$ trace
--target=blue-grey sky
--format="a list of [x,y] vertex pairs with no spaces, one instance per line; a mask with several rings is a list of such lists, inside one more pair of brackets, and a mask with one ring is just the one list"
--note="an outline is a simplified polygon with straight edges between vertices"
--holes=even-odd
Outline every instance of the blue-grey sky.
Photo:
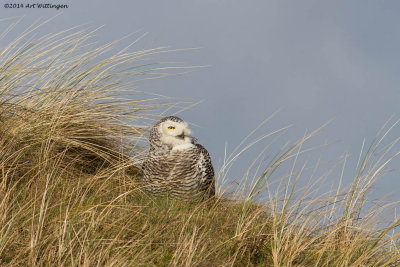
[[[400,1],[266,1],[202,0],[136,1],[126,0],[108,1],[100,0],[92,1],[64,0],[56,3],[69,4],[69,8],[62,10],[62,14],[41,31],[57,31],[88,22],[95,26],[105,25],[96,36],[103,44],[138,30],[149,33],[136,45],[137,49],[165,46],[176,48],[202,47],[200,49],[173,53],[159,58],[183,62],[187,65],[210,65],[187,75],[146,82],[138,89],[174,97],[204,100],[201,104],[179,114],[182,118],[200,126],[193,129],[200,142],[210,151],[217,169],[222,163],[226,142],[230,151],[262,121],[280,108],[280,113],[258,131],[258,135],[289,125],[293,125],[286,135],[280,138],[266,153],[267,160],[276,154],[278,149],[287,142],[301,138],[305,131],[313,130],[329,120],[335,118],[311,143],[316,145],[325,142],[336,142],[315,155],[323,154],[323,159],[334,159],[346,152],[350,155],[345,171],[345,183],[351,182],[358,156],[364,137],[369,144],[384,122],[392,116],[395,121],[399,118],[400,86],[400,15]],[[38,17],[48,18],[60,12],[55,10],[31,9],[7,9],[0,7],[1,18],[26,15],[23,22],[28,24]],[[379,197],[400,188],[399,171],[394,171],[378,182],[374,197]],[[242,156],[232,170],[231,177],[238,177],[272,138]],[[400,135],[400,128],[395,126],[387,140],[393,140]],[[336,184],[340,179],[335,174],[328,180]],[[397,168],[399,161],[395,161],[391,168]],[[395,196],[395,200],[400,200],[400,195]]]

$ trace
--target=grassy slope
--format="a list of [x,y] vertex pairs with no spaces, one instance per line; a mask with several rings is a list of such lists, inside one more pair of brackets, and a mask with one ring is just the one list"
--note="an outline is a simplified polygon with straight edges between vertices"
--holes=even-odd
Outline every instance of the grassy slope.
[[[86,49],[84,45],[90,36],[87,32],[75,30],[48,36],[34,41],[26,42],[29,31],[0,51],[0,172],[0,264],[12,266],[75,265],[94,266],[165,265],[188,266],[274,265],[279,266],[340,266],[359,265],[382,266],[393,264],[398,260],[399,254],[393,240],[385,235],[394,225],[377,232],[374,225],[379,214],[374,212],[359,220],[359,209],[363,206],[365,193],[385,162],[370,163],[374,145],[361,162],[353,188],[324,200],[313,200],[300,208],[290,205],[290,189],[284,202],[275,199],[266,204],[254,203],[253,198],[272,174],[283,162],[300,156],[302,143],[313,134],[301,140],[288,149],[280,152],[273,162],[268,166],[249,196],[237,201],[228,200],[222,197],[203,203],[191,203],[168,199],[160,199],[144,195],[140,185],[140,148],[134,144],[146,135],[146,131],[134,125],[137,120],[149,117],[148,110],[156,106],[144,100],[128,101],[117,99],[117,94],[132,84],[126,83],[126,77],[153,77],[158,69],[150,68],[140,61],[146,56],[159,50],[151,50],[129,53],[123,52],[101,58],[112,46]],[[340,207],[344,214],[336,218],[332,214]]]

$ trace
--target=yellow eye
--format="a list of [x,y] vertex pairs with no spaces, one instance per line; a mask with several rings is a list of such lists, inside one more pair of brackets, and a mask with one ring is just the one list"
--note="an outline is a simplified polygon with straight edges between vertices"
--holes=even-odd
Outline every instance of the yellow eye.
[[169,126],[168,129],[170,130],[174,130],[176,128],[172,126]]

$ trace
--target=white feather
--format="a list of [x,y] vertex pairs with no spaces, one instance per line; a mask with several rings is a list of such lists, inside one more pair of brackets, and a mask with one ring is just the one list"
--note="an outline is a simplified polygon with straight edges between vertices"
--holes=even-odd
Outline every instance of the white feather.
[[185,150],[196,147],[193,144],[189,143],[184,143],[186,144],[177,145],[172,148],[173,153],[175,151],[180,151]]

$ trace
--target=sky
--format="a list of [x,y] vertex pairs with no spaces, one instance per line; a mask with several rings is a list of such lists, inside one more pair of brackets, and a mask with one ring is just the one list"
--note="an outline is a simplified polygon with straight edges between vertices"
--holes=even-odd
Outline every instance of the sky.
[[[60,13],[51,23],[39,30],[43,33],[55,32],[84,23],[89,23],[95,27],[104,26],[96,35],[101,44],[113,41],[133,32],[148,33],[132,49],[140,49],[167,46],[172,49],[200,48],[160,55],[160,60],[176,61],[188,66],[202,66],[185,75],[149,81],[139,86],[139,90],[184,99],[191,99],[203,102],[177,115],[193,124],[194,135],[209,151],[216,169],[221,168],[226,148],[228,155],[251,132],[263,121],[276,112],[272,119],[258,129],[250,140],[286,126],[292,126],[269,147],[273,137],[266,139],[244,153],[235,163],[228,176],[231,180],[242,178],[247,168],[265,147],[264,159],[267,163],[286,143],[295,141],[333,119],[318,135],[310,140],[310,147],[326,143],[334,143],[304,157],[314,163],[318,159],[331,162],[322,168],[329,169],[341,155],[348,155],[344,172],[344,184],[349,184],[354,176],[357,161],[363,141],[368,145],[385,122],[391,118],[391,124],[400,118],[399,108],[400,96],[400,52],[400,1],[278,1],[192,0],[146,1],[63,0],[51,2],[70,5],[64,9],[8,9],[0,7],[1,19],[25,15],[22,23],[27,25],[40,17],[46,19]],[[375,186],[371,198],[377,199],[393,191],[392,200],[400,200],[400,180],[398,166],[400,161],[395,159],[388,167],[389,172]],[[400,135],[400,127],[394,127],[383,144],[388,144]],[[332,174],[326,183],[339,184],[341,168]],[[2,30],[8,24],[0,23]],[[398,145],[392,154],[400,150]],[[30,1],[20,0],[24,5]]]

